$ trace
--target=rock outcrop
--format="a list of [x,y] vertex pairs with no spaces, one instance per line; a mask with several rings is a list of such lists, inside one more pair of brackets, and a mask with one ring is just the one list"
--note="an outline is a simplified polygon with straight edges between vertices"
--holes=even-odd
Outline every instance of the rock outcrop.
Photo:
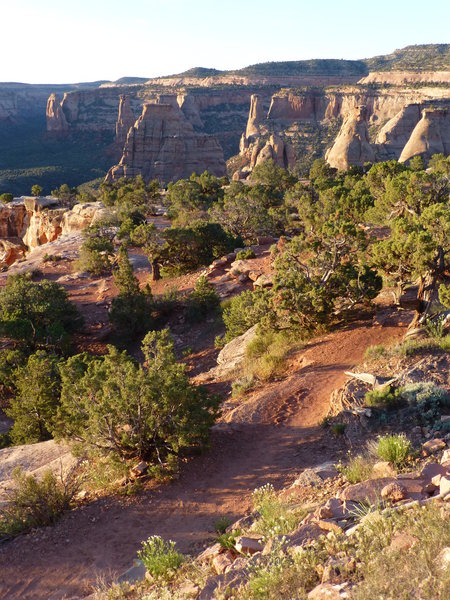
[[399,158],[399,162],[406,162],[415,156],[421,156],[426,160],[430,158],[433,154],[442,153],[448,155],[450,152],[450,110],[447,108],[435,110],[431,109],[424,109],[422,113],[422,118],[417,124],[412,133]]
[[250,107],[248,120],[245,135],[247,139],[249,139],[256,135],[260,134],[260,123],[264,120],[265,116],[265,112],[263,106],[261,97],[259,95],[253,94],[250,99]]
[[46,109],[47,131],[51,133],[65,134],[69,128],[66,118],[61,106],[59,99],[57,95],[53,93],[49,96]]
[[347,170],[350,165],[362,166],[366,162],[375,162],[375,154],[370,142],[367,124],[367,111],[365,106],[360,106],[356,110],[351,112],[344,121],[340,131],[333,145],[327,152],[325,158],[331,167],[341,170]]
[[133,125],[136,119],[131,108],[130,97],[127,95],[121,95],[120,97],[118,115],[116,125],[116,131],[115,142],[121,149],[125,144],[128,132]]
[[382,146],[383,150],[389,154],[393,158],[398,158],[409,139],[411,134],[421,117],[421,108],[419,104],[410,104],[404,108],[384,125],[376,137],[376,144]]
[[113,181],[123,177],[134,177],[141,174],[146,182],[156,178],[165,183],[190,176],[194,171],[200,173],[206,170],[217,176],[224,176],[226,171],[222,148],[213,136],[197,133],[176,103],[146,104],[141,115],[129,132],[120,163],[109,170],[106,180]]

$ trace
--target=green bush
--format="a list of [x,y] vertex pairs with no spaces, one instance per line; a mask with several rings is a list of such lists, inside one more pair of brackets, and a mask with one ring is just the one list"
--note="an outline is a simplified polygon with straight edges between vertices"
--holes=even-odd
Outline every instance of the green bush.
[[284,504],[279,500],[274,488],[271,484],[267,484],[259,488],[255,489],[252,495],[253,504],[256,511],[258,511],[259,515],[254,528],[260,533],[267,537],[273,537],[277,535],[287,534],[294,530],[300,519],[300,515],[295,511],[291,509],[288,505]]
[[364,359],[367,360],[375,360],[386,357],[387,353],[387,351],[386,347],[382,344],[378,345],[369,346],[366,350],[364,354]]
[[126,248],[122,246],[119,251],[118,261],[118,265],[114,271],[114,281],[119,289],[119,293],[117,297],[113,298],[109,314],[110,321],[119,332],[126,338],[132,338],[138,334],[149,330],[152,323],[152,308],[153,306],[151,290],[148,285],[145,291],[140,289],[139,282],[134,274],[132,266],[129,260]]
[[8,503],[0,509],[0,534],[9,535],[14,535],[34,528],[53,524],[64,511],[68,509],[79,487],[79,481],[73,473],[69,474],[64,482],[58,481],[51,471],[45,472],[41,480],[37,480],[34,476],[25,474],[18,467],[13,473],[14,486],[8,499]]
[[390,386],[379,389],[375,389],[368,391],[365,395],[364,401],[365,405],[370,407],[385,408],[392,408],[399,404],[401,400],[401,390],[398,389],[392,390]]
[[167,329],[160,332],[149,332],[145,337],[141,346],[144,357],[144,366],[139,365],[126,353],[109,346],[107,354],[101,357],[90,357],[85,354],[73,356],[61,367],[62,382],[61,401],[56,429],[57,436],[75,439],[88,448],[96,449],[104,454],[115,454],[123,460],[134,457],[163,465],[183,447],[204,444],[217,414],[219,399],[214,396],[210,396],[204,388],[196,387],[190,383],[185,371],[185,365],[176,362],[173,342]]
[[254,325],[260,322],[267,313],[269,304],[269,291],[261,290],[250,291],[250,289],[222,304],[223,310],[223,318],[226,328],[225,341],[227,342],[244,333]]
[[59,358],[40,350],[30,356],[25,365],[18,368],[14,374],[16,390],[16,394],[9,407],[5,412],[14,422],[10,434],[12,441],[17,444],[40,442],[51,438],[54,416],[59,405],[60,389]]
[[411,443],[404,434],[386,434],[378,439],[376,450],[378,455],[381,460],[387,461],[397,468],[400,468],[405,465],[411,453]]
[[28,275],[19,274],[8,277],[7,285],[0,291],[0,328],[3,334],[26,344],[27,352],[42,345],[60,350],[66,349],[70,339],[70,334],[78,329],[82,320],[75,306],[69,301],[66,291],[57,283],[49,281],[33,282]]
[[347,464],[343,465],[341,462],[337,466],[338,471],[343,475],[348,482],[352,484],[367,480],[370,476],[372,471],[372,463],[367,456],[360,454],[350,458]]
[[114,247],[112,243],[112,232],[106,228],[98,226],[89,228],[83,232],[84,240],[79,252],[79,259],[75,263],[78,270],[86,272],[94,276],[108,275],[111,271],[114,254]]
[[184,556],[175,549],[175,542],[171,541],[164,541],[160,536],[154,535],[142,543],[142,548],[138,553],[138,557],[143,563],[149,573],[155,578],[169,580],[175,575],[176,570],[180,567],[184,560]]
[[402,396],[417,415],[418,420],[424,425],[429,426],[433,425],[436,421],[440,421],[441,412],[450,406],[450,394],[443,388],[436,385],[432,382],[424,382],[406,384],[402,389]]
[[194,289],[190,295],[189,295],[187,307],[187,316],[189,320],[196,321],[205,318],[207,314],[217,310],[220,305],[220,298],[212,285],[205,276],[202,276],[196,281]]
[[243,250],[237,252],[236,256],[236,260],[245,260],[252,259],[256,258],[256,255],[254,251],[250,248]]
[[221,534],[225,533],[226,529],[233,523],[229,517],[221,517],[215,521],[214,524],[214,529],[217,533]]

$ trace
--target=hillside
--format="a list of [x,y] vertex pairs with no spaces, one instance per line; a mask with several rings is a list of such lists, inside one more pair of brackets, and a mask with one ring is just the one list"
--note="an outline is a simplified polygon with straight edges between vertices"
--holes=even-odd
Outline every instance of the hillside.
[[416,72],[429,70],[438,71],[445,71],[450,69],[450,44],[428,44],[424,45],[416,45],[408,46],[402,49],[395,50],[392,54],[365,59],[364,61],[369,71],[388,71],[395,70],[414,71]]

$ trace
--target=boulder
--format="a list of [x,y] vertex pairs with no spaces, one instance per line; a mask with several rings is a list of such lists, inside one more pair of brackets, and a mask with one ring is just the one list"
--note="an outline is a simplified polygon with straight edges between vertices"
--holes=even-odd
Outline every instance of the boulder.
[[260,552],[264,549],[264,545],[262,542],[262,538],[256,538],[245,536],[241,536],[236,539],[235,546],[237,551],[243,554],[254,554]]
[[287,540],[290,546],[297,547],[301,547],[310,543],[318,538],[323,535],[323,531],[321,527],[315,522],[311,522],[307,523],[304,523],[298,526],[296,530],[288,536],[287,535]]
[[349,597],[345,590],[344,586],[340,585],[335,585],[328,583],[322,583],[315,587],[307,596],[308,600],[341,600]]
[[425,455],[429,456],[438,452],[446,448],[446,444],[444,440],[437,438],[429,440],[422,445],[422,449]]
[[442,498],[447,496],[450,492],[450,476],[446,475],[441,477],[439,487],[439,491],[440,495]]
[[219,554],[212,559],[212,564],[217,574],[223,574],[227,568],[233,564],[234,555],[229,551]]
[[389,484],[395,483],[395,479],[385,477],[383,478],[373,479],[351,485],[343,490],[340,494],[340,500],[350,500],[355,502],[377,504],[375,503],[381,499],[381,491]]
[[255,325],[242,335],[237,337],[227,344],[224,347],[220,352],[217,358],[218,367],[219,367],[222,374],[230,372],[236,368],[245,358],[246,349],[249,344],[256,336],[258,325]]
[[384,500],[388,500],[394,503],[402,500],[407,497],[407,491],[404,486],[397,482],[395,482],[388,484],[382,488],[381,492],[381,496]]

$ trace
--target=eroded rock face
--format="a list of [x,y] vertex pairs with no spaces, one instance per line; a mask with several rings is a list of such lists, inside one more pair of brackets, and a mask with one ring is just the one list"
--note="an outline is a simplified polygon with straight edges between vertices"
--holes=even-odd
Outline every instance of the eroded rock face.
[[189,177],[194,171],[200,173],[206,170],[217,176],[225,176],[226,170],[222,149],[215,137],[194,132],[192,124],[185,118],[184,114],[176,102],[172,103],[149,104],[145,105],[141,116],[129,131],[120,163],[109,170],[106,180],[114,181],[122,177],[134,177],[141,174],[146,182],[156,178],[165,183],[182,178]]
[[450,110],[446,108],[437,110],[427,109],[423,110],[421,119],[417,124],[412,133],[399,158],[399,162],[406,162],[415,156],[421,156],[426,160],[430,158],[433,154],[442,153],[448,155],[450,152]]
[[57,95],[53,93],[49,97],[47,103],[46,111],[47,127],[47,131],[51,133],[64,133],[68,131],[69,127],[58,97]]
[[367,111],[365,106],[360,106],[354,111],[352,111],[344,121],[340,131],[333,145],[327,152],[325,158],[331,167],[341,170],[347,170],[350,165],[362,166],[366,162],[375,162],[375,154],[370,142],[367,124]]
[[128,132],[133,125],[136,119],[131,108],[130,97],[127,95],[121,95],[120,98],[118,115],[116,125],[116,135],[115,140],[116,144],[122,148],[125,144]]
[[248,120],[245,135],[247,139],[260,133],[260,125],[265,118],[265,112],[263,106],[261,97],[256,94],[252,94],[250,100],[250,107]]
[[421,117],[421,108],[419,104],[412,104],[405,107],[384,125],[378,134],[375,144],[382,145],[384,150],[393,155],[393,157],[398,158],[409,139],[414,129]]

